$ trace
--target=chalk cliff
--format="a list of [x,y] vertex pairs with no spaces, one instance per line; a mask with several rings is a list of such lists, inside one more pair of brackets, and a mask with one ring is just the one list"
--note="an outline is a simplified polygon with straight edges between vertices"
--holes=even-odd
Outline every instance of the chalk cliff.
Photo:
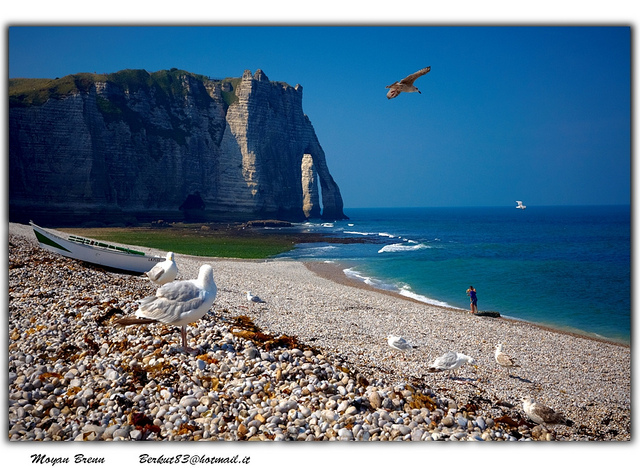
[[79,74],[53,80],[10,80],[9,139],[9,191],[10,219],[17,221],[55,217],[60,223],[84,219],[104,219],[105,223],[126,220],[181,219],[188,210],[186,200],[201,199],[197,213],[206,220],[272,218],[299,220],[307,218],[344,219],[343,204],[339,188],[329,172],[324,152],[309,119],[302,111],[302,86],[270,81],[262,71],[245,71],[242,77],[218,80],[173,69],[152,73],[141,70],[125,70],[109,75]]

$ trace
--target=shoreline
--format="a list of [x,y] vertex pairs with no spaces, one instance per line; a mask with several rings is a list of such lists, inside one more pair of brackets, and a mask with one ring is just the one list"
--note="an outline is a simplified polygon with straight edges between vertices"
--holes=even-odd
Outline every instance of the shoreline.
[[[44,423],[41,405],[23,385],[52,385],[64,395],[67,384],[83,396],[60,400],[59,431],[67,417],[84,420],[74,405],[102,408],[102,403],[124,395],[127,400],[122,417],[104,424],[119,426],[100,438],[166,440],[242,440],[249,424],[255,425],[252,440],[368,440],[631,440],[631,381],[630,348],[507,319],[481,317],[428,304],[388,291],[379,290],[345,276],[336,264],[312,265],[296,260],[245,261],[176,255],[180,279],[195,278],[201,263],[212,263],[218,293],[210,314],[187,327],[190,346],[197,346],[200,354],[194,357],[178,351],[179,328],[169,326],[117,327],[101,320],[112,306],[127,315],[134,313],[137,299],[153,293],[155,287],[140,277],[105,272],[40,249],[29,226],[9,224],[10,367],[17,369],[10,377],[10,432],[17,441],[42,437],[28,427]],[[194,395],[206,416],[192,416],[186,433],[176,426],[168,409],[177,406],[156,385],[194,368],[196,380],[179,386],[181,395]],[[529,395],[568,416],[576,426],[543,428],[528,421],[519,399]],[[264,349],[233,329],[237,316],[247,316],[265,335],[295,337],[298,348]],[[465,366],[452,375],[427,372],[432,359],[452,349],[475,357],[477,365]],[[225,422],[205,410],[213,406],[229,412],[228,405],[243,405],[264,415],[265,422],[244,420],[245,428]],[[142,435],[128,423],[131,411],[147,411],[152,407],[161,432]],[[497,366],[492,355],[496,344],[502,342],[522,367],[506,370]],[[385,339],[390,334],[402,335],[417,348],[407,355],[390,348]],[[249,289],[267,302],[259,305],[247,304],[245,291]],[[41,371],[70,377],[49,382],[40,380]],[[61,351],[76,345],[82,353],[69,361]],[[160,355],[173,370],[155,376]],[[82,436],[84,429],[76,425],[73,433],[64,433],[64,441]],[[93,344],[106,352],[94,356],[89,345]],[[133,392],[118,382],[138,385]],[[141,370],[150,380],[138,382]],[[95,425],[87,421],[86,431],[95,431]],[[396,424],[383,419],[391,414]],[[51,323],[59,330],[50,334]],[[425,401],[434,402],[428,410]]]
[[[453,313],[458,313],[471,315],[467,310],[428,303],[401,294],[395,291],[375,287],[348,276],[342,271],[347,266],[339,262],[333,262],[306,260],[301,262],[312,272],[324,278],[342,285],[363,289],[389,295],[395,298],[412,302],[431,307],[437,307]],[[529,321],[521,320],[501,315],[501,316],[494,319],[524,324],[550,332],[563,334],[574,337],[587,339],[631,349],[630,344],[590,334],[586,332],[582,333],[554,327]]]
[[[279,227],[261,227],[259,222],[247,223],[208,223],[210,228],[226,235],[238,236],[244,238],[255,236],[269,236],[273,235],[287,239],[297,244],[302,244],[322,241],[332,243],[369,243],[371,239],[349,238],[335,237],[326,233],[291,232],[285,233],[277,232]],[[378,288],[346,275],[342,269],[357,265],[346,262],[336,261],[329,262],[320,260],[298,259],[293,261],[300,261],[317,274],[341,284],[384,293],[420,304],[438,307],[454,312],[466,312],[467,309],[447,305],[443,303],[423,301],[390,289]],[[536,326],[542,329],[617,345],[630,348],[630,343],[622,339],[618,340],[575,328],[550,325],[506,316],[501,314],[500,319]],[[258,258],[238,258],[180,254],[195,259],[221,259],[233,261],[280,261],[278,257]],[[61,231],[54,228],[46,228],[63,236],[73,233],[89,237],[95,233],[93,228],[65,228]],[[175,229],[185,229],[191,232],[197,229],[198,223],[189,225],[178,223],[174,226],[159,226],[150,230]],[[154,252],[164,255],[161,250],[152,247],[134,246],[148,253]],[[115,244],[127,247],[132,247],[127,244],[110,241]],[[332,271],[330,265],[335,265],[336,271]],[[98,228],[96,232],[103,230],[108,228]],[[245,227],[254,227],[245,231]]]

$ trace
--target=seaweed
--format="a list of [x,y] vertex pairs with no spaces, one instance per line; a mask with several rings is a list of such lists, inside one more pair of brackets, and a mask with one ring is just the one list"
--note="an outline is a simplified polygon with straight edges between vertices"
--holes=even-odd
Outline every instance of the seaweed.
[[257,326],[253,322],[249,317],[242,315],[232,318],[233,322],[229,329],[232,334],[241,338],[246,339],[252,342],[257,346],[261,347],[268,351],[278,348],[312,350],[315,354],[319,353],[316,349],[302,343],[295,337],[287,335],[281,335],[277,337],[265,333]]

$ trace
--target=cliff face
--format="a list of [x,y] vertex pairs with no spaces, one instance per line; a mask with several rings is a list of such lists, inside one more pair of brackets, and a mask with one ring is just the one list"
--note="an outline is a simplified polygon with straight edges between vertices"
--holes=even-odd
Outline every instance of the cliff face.
[[247,70],[240,79],[214,80],[177,70],[149,74],[145,70],[127,71],[109,75],[74,75],[58,80],[10,80],[9,157],[9,188],[10,220],[20,221],[49,215],[61,222],[77,218],[94,219],[102,217],[107,223],[137,216],[139,220],[182,218],[179,209],[190,195],[199,196],[204,204],[203,217],[210,219],[229,219],[276,218],[294,220],[309,218],[344,219],[343,204],[339,189],[328,170],[325,156],[310,121],[302,110],[302,87],[270,81],[260,69],[253,75]]

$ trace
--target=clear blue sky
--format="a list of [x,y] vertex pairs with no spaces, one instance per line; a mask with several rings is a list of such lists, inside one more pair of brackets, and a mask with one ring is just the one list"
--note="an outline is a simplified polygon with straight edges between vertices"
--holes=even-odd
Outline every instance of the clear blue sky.
[[[330,171],[341,189],[347,214],[348,208],[388,206],[488,206],[515,205],[516,198],[528,205],[629,204],[631,195],[631,30],[626,26],[510,27],[467,26],[297,27],[234,26],[54,27],[9,26],[9,77],[53,78],[80,72],[110,73],[129,67],[152,71],[175,67],[216,78],[241,76],[245,69],[262,69],[270,79],[304,86],[303,109],[311,120],[327,158]],[[405,94],[387,101],[385,86],[427,65],[432,71],[415,82],[423,94]]]

